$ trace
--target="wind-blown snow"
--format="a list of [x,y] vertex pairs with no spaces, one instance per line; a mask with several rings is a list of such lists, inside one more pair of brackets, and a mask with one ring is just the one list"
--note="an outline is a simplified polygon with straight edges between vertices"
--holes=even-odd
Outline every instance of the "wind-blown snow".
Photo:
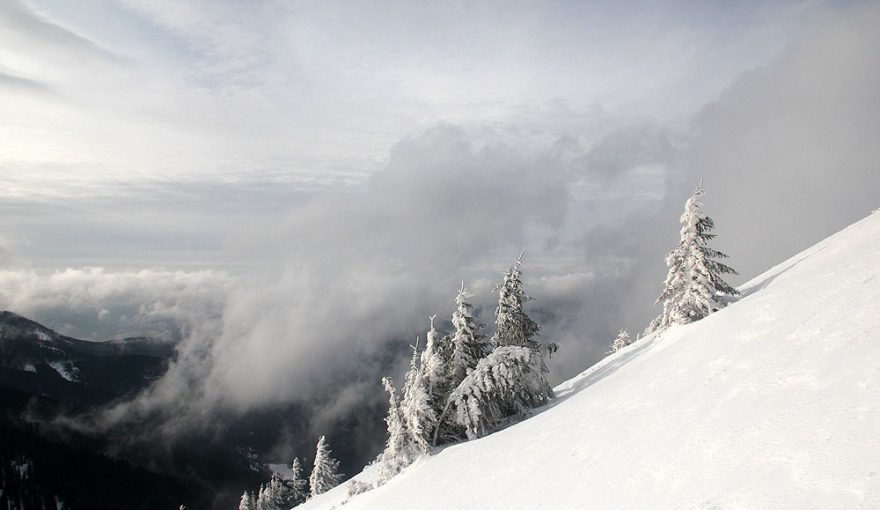
[[[880,509],[880,215],[872,215],[776,267],[740,288],[745,297],[708,318],[634,343],[556,388],[558,399],[537,416],[484,438],[450,447],[415,464],[380,488],[350,498],[344,509],[577,509],[666,508],[699,509]],[[337,508],[346,498],[344,485],[304,504],[303,510]]]

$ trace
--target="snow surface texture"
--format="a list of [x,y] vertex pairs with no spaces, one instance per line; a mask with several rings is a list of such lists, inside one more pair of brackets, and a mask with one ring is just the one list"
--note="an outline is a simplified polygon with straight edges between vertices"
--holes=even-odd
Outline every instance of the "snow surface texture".
[[[740,287],[744,298],[708,318],[637,341],[556,388],[558,399],[530,419],[478,440],[452,446],[417,462],[382,487],[350,498],[343,509],[606,509],[880,509],[880,215],[872,215]],[[345,484],[298,507],[307,510],[337,508],[347,499]],[[373,465],[355,479],[369,481],[377,472]]]

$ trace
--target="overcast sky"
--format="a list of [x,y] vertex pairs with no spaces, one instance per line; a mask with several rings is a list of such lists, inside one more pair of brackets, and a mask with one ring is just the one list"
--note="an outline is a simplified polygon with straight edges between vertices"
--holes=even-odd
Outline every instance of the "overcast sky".
[[135,269],[158,264],[173,267],[242,266],[253,262],[235,252],[239,229],[254,222],[273,222],[316,194],[363,188],[366,177],[386,168],[394,143],[442,123],[481,130],[495,130],[536,146],[565,134],[589,142],[614,122],[653,121],[678,127],[743,71],[768,63],[816,14],[814,2],[581,2],[309,2],[241,1],[7,0],[0,7],[0,190],[5,245],[19,261],[40,269],[94,264]]
[[349,373],[349,389],[327,407],[330,414],[379,387],[377,359],[390,343],[401,349],[426,327],[428,314],[450,315],[459,280],[466,279],[491,324],[492,285],[522,249],[526,251],[526,283],[547,339],[560,342],[566,354],[552,363],[557,377],[569,377],[599,358],[620,326],[637,332],[649,322],[664,273],[663,255],[677,243],[677,218],[691,188],[704,177],[706,211],[717,220],[717,248],[730,254],[739,283],[880,207],[880,35],[880,6],[870,2],[349,2],[53,0],[0,1],[0,307],[35,317],[66,333],[91,338],[143,333],[176,336],[166,328],[168,318],[184,327],[180,361],[145,403],[219,401],[239,408],[306,397],[333,372]]

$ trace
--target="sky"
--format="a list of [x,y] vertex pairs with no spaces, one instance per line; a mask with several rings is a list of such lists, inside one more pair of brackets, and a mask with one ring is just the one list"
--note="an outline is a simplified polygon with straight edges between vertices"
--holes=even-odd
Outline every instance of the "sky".
[[663,257],[677,243],[678,215],[692,188],[703,178],[705,211],[717,221],[716,248],[728,254],[739,284],[880,207],[880,34],[880,7],[874,2],[301,2],[249,1],[8,0],[0,4],[0,307],[35,318],[64,333],[92,340],[145,333],[178,342],[179,359],[150,392],[110,413],[111,417],[164,406],[183,406],[195,422],[219,408],[241,410],[324,395],[317,421],[333,419],[364,398],[382,398],[378,380],[386,371],[398,376],[416,335],[423,334],[431,314],[448,321],[461,280],[472,290],[484,323],[492,323],[492,287],[522,250],[531,312],[544,326],[542,338],[560,343],[563,354],[550,362],[556,380],[571,377],[600,358],[620,327],[638,333],[658,311],[652,307],[665,273]]

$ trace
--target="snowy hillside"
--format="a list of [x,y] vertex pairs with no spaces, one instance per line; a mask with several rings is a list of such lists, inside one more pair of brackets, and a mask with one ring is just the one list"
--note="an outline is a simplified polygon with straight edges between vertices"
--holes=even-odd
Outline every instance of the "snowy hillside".
[[[344,509],[599,509],[649,508],[716,509],[774,508],[821,509],[880,508],[880,214],[872,215],[742,286],[743,299],[698,323],[676,327],[633,344],[557,388],[558,400],[530,419],[484,438],[450,447],[416,463],[382,487],[350,498]],[[345,484],[298,507],[311,510],[337,508],[347,499]],[[358,478],[369,478],[369,469]]]

